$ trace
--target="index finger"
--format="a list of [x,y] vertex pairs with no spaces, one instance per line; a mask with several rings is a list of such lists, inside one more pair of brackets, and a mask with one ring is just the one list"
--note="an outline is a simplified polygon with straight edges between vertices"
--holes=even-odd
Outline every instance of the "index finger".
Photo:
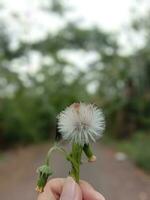
[[51,200],[55,200],[59,199],[59,197],[62,192],[63,187],[65,180],[66,179],[60,178],[57,178],[50,180],[46,185],[42,194],[41,192],[38,197],[38,200],[44,200],[46,199]]
[[83,198],[85,200],[105,200],[105,199],[102,194],[101,194],[94,189],[90,184],[85,181],[80,181],[80,187],[82,192]]

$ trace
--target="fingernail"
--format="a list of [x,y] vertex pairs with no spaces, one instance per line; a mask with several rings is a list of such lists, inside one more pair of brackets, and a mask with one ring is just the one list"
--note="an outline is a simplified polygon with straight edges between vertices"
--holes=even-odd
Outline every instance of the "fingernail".
[[77,188],[76,183],[73,179],[72,177],[68,177],[65,182],[62,193],[60,199],[61,200],[74,200],[76,195],[76,190]]

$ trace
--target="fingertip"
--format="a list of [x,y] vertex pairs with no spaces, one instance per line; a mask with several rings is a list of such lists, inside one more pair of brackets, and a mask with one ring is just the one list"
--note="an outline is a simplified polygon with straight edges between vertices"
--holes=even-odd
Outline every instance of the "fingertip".
[[80,186],[82,193],[83,199],[96,200],[105,200],[104,196],[95,190],[90,184],[85,181],[80,181]]
[[65,181],[62,192],[60,199],[63,200],[82,200],[82,194],[81,190],[79,186],[72,177],[67,177],[67,179]]
[[38,200],[44,200],[50,198],[53,200],[53,199],[57,199],[57,197],[59,197],[62,191],[63,186],[65,181],[65,179],[61,178],[55,178],[50,180],[49,180],[45,186],[44,189],[44,191],[38,195]]
[[65,184],[65,179],[63,178],[53,178],[55,179],[50,179],[52,180],[48,181],[45,187],[45,190],[50,191],[56,196],[57,195],[58,197],[61,193],[63,188],[64,182]]
[[65,181],[65,179],[63,178],[54,178],[50,180],[49,180],[46,185],[45,188],[57,188],[59,187],[57,186],[62,187]]

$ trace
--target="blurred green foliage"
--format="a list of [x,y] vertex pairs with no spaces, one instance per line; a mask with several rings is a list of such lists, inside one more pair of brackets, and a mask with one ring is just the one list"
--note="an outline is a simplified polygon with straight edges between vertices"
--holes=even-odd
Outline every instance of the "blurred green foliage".
[[[68,105],[76,101],[80,101],[91,102],[103,107],[106,117],[107,131],[116,138],[130,138],[138,130],[146,131],[148,136],[148,131],[150,127],[150,57],[150,51],[149,44],[150,38],[148,34],[145,36],[145,45],[136,51],[131,55],[123,55],[119,52],[120,47],[118,43],[117,38],[113,33],[106,32],[95,26],[90,28],[82,27],[74,22],[67,22],[65,26],[54,33],[50,31],[45,38],[39,41],[30,42],[24,41],[20,42],[18,48],[14,49],[10,49],[11,39],[11,34],[8,33],[5,24],[1,23],[0,34],[0,146],[3,147],[18,143],[24,143],[35,142],[54,137],[56,122],[56,117],[59,112]],[[43,59],[48,58],[52,61],[48,63],[42,63],[40,68],[35,74],[25,73],[19,69],[23,66],[15,70],[11,67],[14,60],[26,60],[34,51],[39,52]],[[77,53],[83,51],[86,56],[82,58],[84,62],[89,55],[94,53],[97,56],[87,64],[86,70],[81,69],[62,54],[64,51]],[[59,1],[52,1],[51,8],[49,8],[49,13],[54,13],[63,19],[64,11],[63,4],[60,4]],[[149,33],[148,18],[146,18],[147,22],[145,26],[138,27]],[[94,92],[90,93],[88,89],[90,85],[94,85]],[[137,31],[134,26],[132,28]]]

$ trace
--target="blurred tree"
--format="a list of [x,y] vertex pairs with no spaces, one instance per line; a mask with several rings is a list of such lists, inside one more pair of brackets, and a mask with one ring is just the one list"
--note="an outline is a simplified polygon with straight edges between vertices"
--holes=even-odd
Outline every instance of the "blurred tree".
[[[66,26],[55,33],[48,32],[48,36],[39,41],[29,42],[25,40],[20,42],[17,48],[13,49],[11,47],[11,35],[7,30],[5,24],[1,25],[0,39],[0,63],[1,65],[0,72],[0,139],[1,145],[9,144],[19,142],[31,142],[40,140],[52,136],[55,128],[55,121],[57,113],[63,109],[66,106],[76,101],[88,101],[91,97],[87,91],[87,85],[89,81],[87,78],[88,73],[78,70],[78,67],[73,63],[64,57],[60,56],[60,52],[68,50],[71,51],[73,50],[77,52],[82,50],[87,53],[94,52],[98,54],[98,59],[107,55],[107,51],[114,51],[117,47],[115,40],[111,35],[95,27],[87,28],[82,28],[75,23],[69,22]],[[32,75],[27,73],[22,80],[22,74],[15,72],[11,65],[15,59],[24,59],[35,50],[42,54],[43,58],[47,57],[51,59],[53,63],[44,64],[44,62],[38,71]],[[43,8],[49,12],[57,14],[62,17],[64,14],[63,4],[52,0],[50,4]],[[68,74],[67,70],[68,68],[76,74],[77,75]]]
[[[105,109],[108,127],[113,131],[115,136],[120,136],[129,135],[138,127],[142,128],[149,127],[149,119],[148,112],[150,111],[149,104],[150,70],[149,43],[150,42],[148,21],[143,29],[146,31],[145,46],[136,51],[131,55],[121,55],[119,45],[115,35],[104,31],[94,26],[89,28],[83,27],[79,24],[74,22],[69,22],[65,20],[65,13],[67,10],[63,2],[51,0],[48,4],[41,4],[41,10],[43,10],[51,15],[55,15],[64,20],[64,25],[56,31],[49,30],[45,37],[41,39],[32,41],[27,38],[18,41],[17,48],[11,48],[12,36],[5,24],[1,22],[0,31],[0,141],[1,145],[20,142],[24,143],[31,142],[35,142],[49,137],[54,138],[56,114],[66,106],[76,101],[90,101],[99,105],[103,105]],[[23,64],[28,65],[28,61],[30,57],[34,52],[38,52],[41,58],[39,69],[34,73],[24,72],[21,66],[16,66],[15,71],[12,66],[15,60],[21,60]],[[80,69],[75,62],[71,61],[68,52],[78,53],[82,52],[85,56],[81,58],[81,63],[88,60],[89,55],[94,55],[94,58],[86,64],[85,70]],[[92,93],[87,89],[94,85]],[[15,21],[20,17],[15,15]],[[67,51],[68,55],[64,56]]]

